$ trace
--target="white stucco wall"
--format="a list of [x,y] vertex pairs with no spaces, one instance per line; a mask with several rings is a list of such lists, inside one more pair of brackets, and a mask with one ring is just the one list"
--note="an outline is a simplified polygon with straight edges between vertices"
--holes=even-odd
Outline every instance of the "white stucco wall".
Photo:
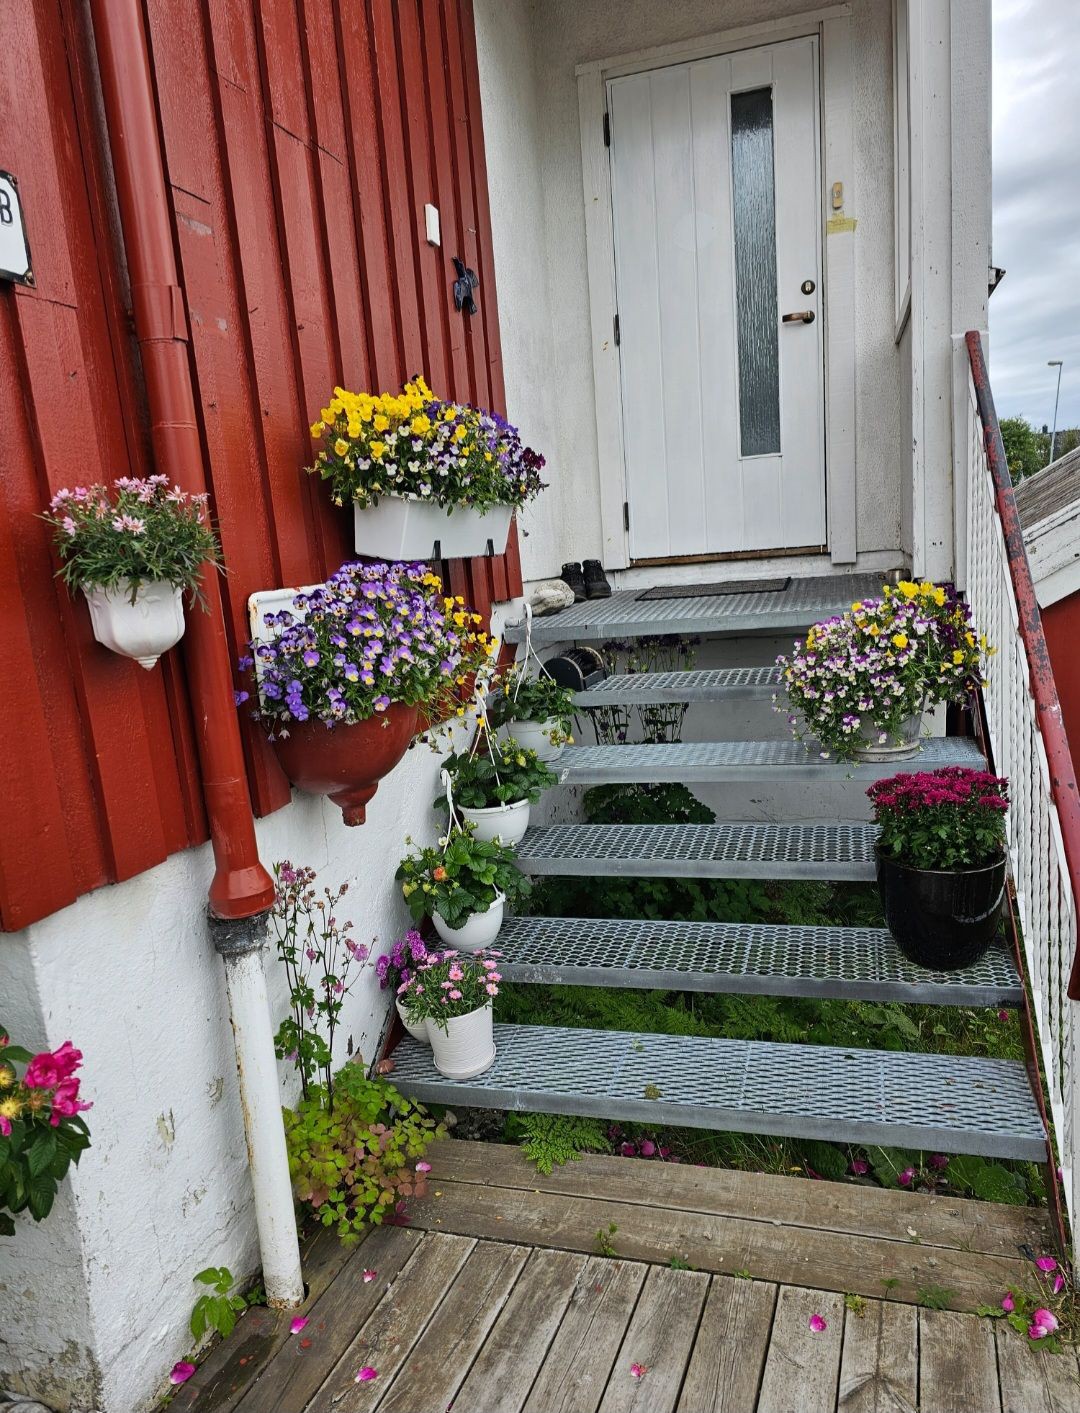
[[[0,942],[0,1016],[18,1040],[32,1047],[54,1047],[69,1037],[85,1054],[83,1090],[95,1105],[88,1115],[93,1144],[62,1189],[54,1214],[40,1226],[23,1216],[0,1254],[0,1385],[35,1393],[51,1406],[133,1413],[153,1406],[169,1369],[191,1349],[187,1323],[196,1293],[190,1277],[209,1264],[226,1265],[240,1278],[251,1276],[259,1265],[223,967],[207,935],[204,911],[212,864],[209,846],[181,853],[133,880],[97,890],[63,911]],[[393,875],[409,834],[423,839],[436,833],[437,759],[426,747],[415,747],[380,786],[363,827],[346,829],[335,806],[306,795],[257,824],[261,855],[267,865],[283,858],[314,867],[328,887],[349,880],[346,909],[358,941],[385,945],[410,924]],[[388,1004],[370,970],[346,1003],[337,1061],[357,1051],[370,1060]],[[285,1014],[287,996],[282,968],[267,954],[274,1027]],[[295,1073],[281,1066],[283,1103],[297,1094]]]
[[[599,482],[593,390],[576,64],[819,8],[816,0],[621,0],[476,0],[475,10],[508,409],[534,443],[548,456],[551,487],[524,519],[523,569],[527,580],[558,572],[563,560],[600,556]],[[861,555],[900,548],[901,489],[908,435],[901,428],[901,381],[905,373],[894,339],[891,0],[852,0],[856,193],[856,305],[858,548]]]

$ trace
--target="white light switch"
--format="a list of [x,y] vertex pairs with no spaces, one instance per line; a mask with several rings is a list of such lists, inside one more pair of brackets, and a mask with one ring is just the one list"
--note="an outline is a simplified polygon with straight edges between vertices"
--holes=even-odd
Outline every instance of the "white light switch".
[[429,203],[424,207],[425,213],[426,239],[431,244],[437,246],[441,245],[440,224],[440,215],[437,207]]

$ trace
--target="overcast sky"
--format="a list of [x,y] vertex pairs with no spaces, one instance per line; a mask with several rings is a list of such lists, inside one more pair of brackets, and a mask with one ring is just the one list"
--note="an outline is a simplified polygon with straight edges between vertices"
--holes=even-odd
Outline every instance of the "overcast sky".
[[1007,268],[1007,276],[990,300],[991,378],[999,415],[1024,414],[1038,427],[1052,419],[1056,370],[1046,366],[1048,358],[1064,359],[1058,426],[1080,426],[1080,80],[1076,74],[1080,48],[1080,0],[993,0],[993,188],[994,264]]

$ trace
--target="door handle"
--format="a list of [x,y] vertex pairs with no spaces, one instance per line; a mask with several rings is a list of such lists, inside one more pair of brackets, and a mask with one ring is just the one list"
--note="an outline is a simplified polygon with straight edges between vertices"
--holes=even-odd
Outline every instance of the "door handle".
[[800,323],[808,324],[813,322],[816,316],[814,310],[804,310],[786,314],[782,316],[782,322],[786,324],[791,323]]

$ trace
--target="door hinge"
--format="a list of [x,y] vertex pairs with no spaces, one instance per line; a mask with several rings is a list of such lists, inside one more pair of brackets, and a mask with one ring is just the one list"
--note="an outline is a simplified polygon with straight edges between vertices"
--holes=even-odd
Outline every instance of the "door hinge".
[[606,147],[611,147],[611,134],[610,115],[606,110],[603,116],[603,129],[604,143]]
[[623,514],[624,530],[629,533],[630,525],[630,514],[628,502],[624,501],[623,508]]
[[620,323],[619,316],[616,312],[614,316],[613,325],[613,330],[614,342],[617,347],[621,342]]

